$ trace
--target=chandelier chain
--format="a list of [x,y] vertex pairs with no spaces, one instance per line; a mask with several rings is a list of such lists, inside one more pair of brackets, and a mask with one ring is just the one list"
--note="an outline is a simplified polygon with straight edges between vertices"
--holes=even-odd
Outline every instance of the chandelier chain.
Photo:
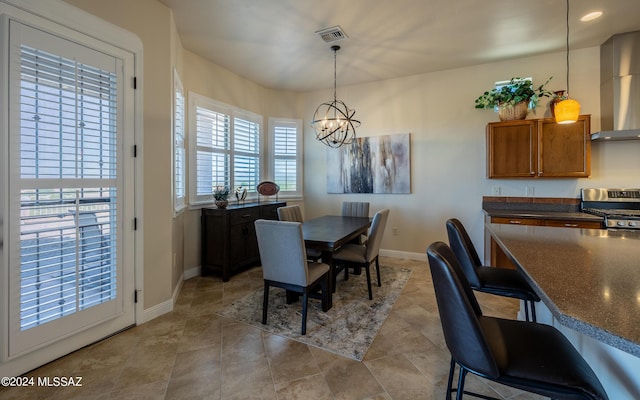
[[337,99],[337,52],[340,48],[337,46],[333,46],[332,48],[334,51],[334,103]]

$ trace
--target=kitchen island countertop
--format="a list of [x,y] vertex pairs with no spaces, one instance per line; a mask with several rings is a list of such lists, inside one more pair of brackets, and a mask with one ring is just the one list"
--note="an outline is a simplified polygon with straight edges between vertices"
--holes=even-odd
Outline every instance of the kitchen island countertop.
[[640,235],[640,231],[561,228],[554,227],[487,224],[488,231],[516,266],[523,271],[527,279],[556,319],[562,324],[592,338],[640,358]]

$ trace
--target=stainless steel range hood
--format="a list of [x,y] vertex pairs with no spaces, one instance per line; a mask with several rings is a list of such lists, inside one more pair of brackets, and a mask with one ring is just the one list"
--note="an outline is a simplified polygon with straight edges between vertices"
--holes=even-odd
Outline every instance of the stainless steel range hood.
[[640,31],[614,35],[602,44],[600,52],[601,58],[600,64],[601,82],[601,125],[602,131],[591,135],[592,140],[640,140]]
[[635,140],[640,140],[640,129],[626,129],[628,130],[610,131],[602,131],[591,134],[591,141],[612,141]]

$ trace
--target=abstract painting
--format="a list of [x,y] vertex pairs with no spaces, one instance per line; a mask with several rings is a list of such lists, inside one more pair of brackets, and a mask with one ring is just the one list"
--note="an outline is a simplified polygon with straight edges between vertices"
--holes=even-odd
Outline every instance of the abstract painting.
[[410,133],[400,134],[358,138],[350,144],[341,147],[337,149],[327,149],[327,193],[391,193],[398,194],[411,192],[410,178]]

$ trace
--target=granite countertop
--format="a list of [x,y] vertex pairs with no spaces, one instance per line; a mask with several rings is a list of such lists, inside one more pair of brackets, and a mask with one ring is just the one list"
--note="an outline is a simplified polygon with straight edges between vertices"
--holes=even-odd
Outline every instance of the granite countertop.
[[496,209],[483,209],[485,214],[491,217],[518,218],[547,219],[553,219],[575,221],[587,221],[602,222],[604,218],[599,216],[578,211],[548,211],[540,210]]
[[482,209],[485,214],[491,217],[518,218],[544,219],[551,220],[567,220],[597,222],[603,222],[603,217],[597,216],[581,212],[579,199],[575,198],[542,198],[520,197],[483,197]]
[[548,219],[567,220],[603,222],[603,217],[598,216],[577,211],[575,212],[551,211],[519,209],[483,209],[484,213],[489,216],[494,217],[517,218]]
[[487,224],[488,231],[507,255],[524,273],[526,278],[554,316],[561,324],[640,358],[640,324],[638,320],[640,313],[640,231],[565,228],[500,224]]

